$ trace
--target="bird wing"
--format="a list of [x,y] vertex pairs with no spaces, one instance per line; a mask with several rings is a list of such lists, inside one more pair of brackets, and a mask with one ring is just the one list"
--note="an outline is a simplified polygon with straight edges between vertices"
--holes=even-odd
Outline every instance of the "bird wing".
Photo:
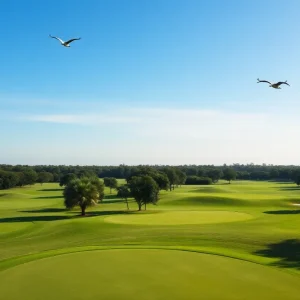
[[265,82],[271,84],[271,82],[265,80],[261,80],[257,79],[259,81],[256,83]]
[[74,41],[76,40],[80,40],[82,38],[74,38],[72,39],[71,39],[65,42],[65,44],[69,44]]
[[278,86],[282,84],[286,84],[286,85],[290,86],[287,82],[287,81],[283,82],[278,82],[277,84]]
[[50,37],[56,39],[62,43],[63,45],[64,41],[57,37],[53,36],[49,34]]

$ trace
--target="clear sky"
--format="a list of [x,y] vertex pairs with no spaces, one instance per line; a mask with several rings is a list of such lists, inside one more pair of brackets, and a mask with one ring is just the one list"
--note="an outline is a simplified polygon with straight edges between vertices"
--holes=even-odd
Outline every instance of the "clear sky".
[[[70,0],[34,1],[1,1],[0,22],[1,47],[0,52],[0,163],[15,164],[61,164],[84,165],[191,164],[256,163],[279,164],[300,164],[299,114],[300,110],[300,56],[299,19],[300,1],[296,1],[189,0]],[[256,84],[257,77],[274,82],[288,80],[291,86],[283,86],[281,90],[275,90],[264,83]],[[49,33],[65,40],[75,37],[82,37],[80,41],[73,42],[70,48],[63,47],[54,39],[49,38]]]

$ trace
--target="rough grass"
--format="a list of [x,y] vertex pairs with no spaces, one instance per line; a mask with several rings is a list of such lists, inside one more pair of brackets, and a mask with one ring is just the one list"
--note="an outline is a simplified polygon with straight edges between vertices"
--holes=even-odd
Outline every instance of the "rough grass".
[[[88,209],[88,216],[83,218],[78,216],[80,210],[66,211],[63,206],[62,189],[56,184],[46,184],[0,191],[0,270],[17,270],[19,264],[57,253],[70,253],[69,249],[97,249],[105,247],[112,248],[172,248],[216,254],[268,265],[271,270],[276,269],[293,274],[299,285],[300,263],[300,209],[290,204],[300,202],[300,192],[295,184],[287,183],[241,181],[230,184],[223,182],[210,186],[183,186],[171,192],[163,190],[158,206],[148,206],[149,212],[137,213],[137,206],[131,198],[129,205],[134,214],[128,214],[124,201],[116,198],[116,191],[105,190],[106,196],[103,203]],[[189,219],[181,214],[184,210],[199,213],[200,222],[205,222],[205,212],[209,211],[214,222],[209,224],[182,224],[180,219]],[[250,215],[252,219],[238,222],[218,223],[217,211],[227,212],[228,219],[233,218],[235,212]],[[128,218],[138,217],[142,224],[135,225],[106,222],[108,218]],[[177,217],[177,222],[171,226],[157,222],[157,218],[163,220],[165,216],[171,224]],[[0,288],[14,288],[16,280],[5,285],[0,282]],[[101,270],[102,262],[95,261],[95,265]],[[294,290],[287,285],[289,290]]]

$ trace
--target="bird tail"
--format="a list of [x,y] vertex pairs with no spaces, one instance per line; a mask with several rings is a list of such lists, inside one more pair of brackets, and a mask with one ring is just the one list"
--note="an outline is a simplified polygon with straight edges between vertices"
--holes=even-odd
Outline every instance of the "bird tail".
[[260,81],[258,77],[257,79],[257,83],[261,82]]

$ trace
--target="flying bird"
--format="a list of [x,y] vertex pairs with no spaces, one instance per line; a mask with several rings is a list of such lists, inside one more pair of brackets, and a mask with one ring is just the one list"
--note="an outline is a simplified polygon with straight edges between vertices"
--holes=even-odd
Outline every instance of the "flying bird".
[[55,39],[59,41],[61,44],[62,45],[66,47],[70,47],[70,46],[69,44],[74,41],[76,40],[80,40],[82,38],[74,38],[69,40],[65,42],[61,39],[57,37],[53,36],[49,34],[50,37]]
[[261,80],[257,79],[259,81],[256,83],[264,82],[269,83],[269,87],[272,87],[276,89],[281,89],[280,85],[283,84],[287,84],[285,85],[291,86],[286,82],[288,81],[283,82],[279,82],[271,84],[273,83],[270,82],[265,80]]

